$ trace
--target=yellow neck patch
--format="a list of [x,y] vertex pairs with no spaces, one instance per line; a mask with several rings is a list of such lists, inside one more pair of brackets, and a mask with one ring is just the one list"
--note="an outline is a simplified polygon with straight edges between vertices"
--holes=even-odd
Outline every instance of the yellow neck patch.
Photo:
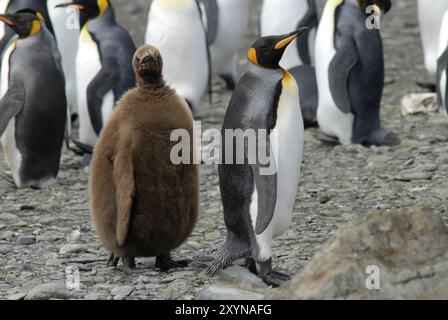
[[97,4],[99,8],[100,12],[99,17],[103,16],[109,7],[109,3],[108,0],[97,0]]
[[32,27],[30,32],[29,37],[36,35],[37,33],[41,31],[42,27],[40,22],[36,20],[35,19],[32,23]]
[[282,80],[283,85],[291,85],[295,80],[291,74],[286,69],[282,68],[280,69],[284,72],[284,76]]

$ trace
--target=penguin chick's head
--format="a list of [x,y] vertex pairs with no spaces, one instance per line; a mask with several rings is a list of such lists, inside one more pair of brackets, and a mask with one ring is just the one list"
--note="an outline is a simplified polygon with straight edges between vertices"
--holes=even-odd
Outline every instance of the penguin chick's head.
[[17,33],[21,39],[25,38],[30,37],[38,33],[42,28],[41,22],[44,18],[39,14],[32,10],[27,9],[19,11],[14,14],[0,14],[0,20],[10,27],[13,31]]
[[356,3],[366,14],[370,14],[367,9],[372,6],[374,10],[377,15],[381,15],[388,12],[391,9],[392,5],[391,0],[347,0],[350,2],[356,2]]
[[70,7],[76,9],[80,11],[80,15],[81,25],[84,25],[85,22],[89,20],[94,19],[101,16],[105,14],[110,5],[108,0],[74,0],[69,3],[65,3],[57,5],[56,7]]
[[303,27],[288,34],[277,36],[271,36],[263,37],[257,40],[251,47],[248,52],[248,58],[250,62],[260,67],[272,69],[276,69],[280,68],[279,63],[288,45],[294,40],[301,34],[305,32],[310,29],[307,27]]
[[146,45],[139,48],[136,52],[133,58],[133,65],[134,71],[137,76],[139,83],[143,82],[147,84],[155,83],[153,84],[159,83],[162,79],[163,60],[159,51],[156,47],[150,45]]

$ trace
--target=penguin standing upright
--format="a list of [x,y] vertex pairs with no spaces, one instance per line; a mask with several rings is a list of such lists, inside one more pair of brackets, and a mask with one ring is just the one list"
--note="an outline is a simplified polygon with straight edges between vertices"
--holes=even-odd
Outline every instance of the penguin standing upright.
[[289,46],[285,53],[281,63],[284,68],[289,69],[302,65],[312,65],[314,61],[314,48],[315,36],[318,23],[318,18],[315,0],[264,0],[263,3],[260,22],[261,36],[286,33],[290,30],[306,26],[312,28],[304,37],[301,41],[298,41],[296,46]]
[[0,15],[0,20],[6,24],[18,35],[10,41],[9,47],[5,51],[2,58],[1,71],[0,134],[5,157],[11,169],[17,187],[43,188],[51,184],[55,179],[58,173],[65,128],[66,112],[66,101],[63,76],[57,64],[48,35],[41,19],[33,12],[27,10],[13,14]]
[[164,77],[169,85],[173,87],[179,95],[183,97],[195,112],[200,103],[201,99],[205,93],[209,82],[210,70],[206,32],[203,24],[201,12],[198,2],[195,0],[178,0],[174,1],[168,0],[153,0],[149,11],[147,28],[146,32],[145,43],[156,46],[160,51],[165,60]]
[[204,8],[206,21],[208,42],[211,53],[212,71],[214,76],[219,76],[225,81],[228,89],[232,90],[235,88],[237,77],[237,70],[239,53],[245,38],[250,18],[250,0],[200,0],[201,4]]
[[82,29],[79,40],[76,67],[77,89],[78,93],[77,98],[80,125],[78,146],[85,152],[85,165],[89,155],[97,140],[101,130],[111,115],[114,106],[124,93],[135,85],[135,80],[132,65],[132,58],[135,51],[135,46],[128,32],[117,24],[113,8],[109,0],[76,0],[71,3],[57,5],[63,7],[71,6],[80,10],[80,24]]
[[[199,178],[197,165],[190,163],[174,164],[170,156],[175,143],[171,138],[173,131],[180,130],[187,132],[189,137],[193,137],[193,119],[191,111],[183,98],[179,97],[172,88],[166,85],[162,75],[163,61],[159,52],[155,47],[147,45],[141,48],[135,53],[134,64],[138,87],[125,94],[119,102],[109,122],[102,132],[92,159],[91,182],[91,191],[92,217],[101,241],[112,252],[109,262],[116,266],[119,259],[123,259],[125,270],[135,267],[135,257],[148,256],[156,256],[155,266],[163,270],[186,266],[188,261],[174,261],[169,253],[184,242],[194,228],[198,216],[199,202]],[[195,153],[193,139],[187,145],[189,152],[186,156],[192,160]]]
[[[298,187],[303,148],[304,130],[300,107],[298,87],[293,77],[278,65],[287,46],[308,28],[302,28],[286,35],[265,37],[256,41],[248,52],[249,69],[239,82],[232,96],[224,121],[222,130],[223,148],[226,152],[219,167],[220,190],[224,209],[224,218],[228,233],[224,247],[207,271],[208,276],[213,276],[219,269],[228,267],[234,261],[241,258],[246,258],[248,267],[252,272],[256,272],[256,263],[259,264],[261,277],[268,284],[276,286],[289,279],[288,276],[272,270],[272,239],[283,233],[290,225]],[[236,133],[240,130],[250,136],[251,131],[257,139],[234,146],[234,137],[228,136],[228,131]],[[268,164],[259,157],[253,158],[254,154],[259,154],[262,149],[270,153],[271,159]],[[234,163],[243,154],[245,163]]]
[[[46,26],[51,33],[53,33],[53,29],[51,21],[48,14],[47,5],[47,0],[0,0],[0,14],[11,14],[24,9],[30,9],[38,12],[40,16],[44,19]],[[0,52],[3,52],[9,41],[15,34],[11,29],[5,28],[5,24],[0,24]]]
[[448,1],[444,0],[418,0],[418,15],[421,32],[421,38],[424,52],[425,64],[427,70],[431,77],[435,79],[437,70],[437,59],[439,56],[439,33],[444,13],[448,10]]
[[448,10],[447,10],[442,21],[440,32],[439,46],[439,50],[437,62],[437,91],[439,110],[443,115],[448,115],[448,56]]
[[367,16],[366,9],[373,8],[377,18],[392,7],[390,0],[368,0],[364,1],[352,0],[329,0],[326,4],[317,33],[316,42],[316,69],[319,97],[317,117],[320,128],[325,135],[337,138],[341,144],[361,144],[365,146],[378,145],[394,145],[399,143],[398,136],[382,128],[380,121],[380,109],[384,80],[384,60],[381,36],[379,30],[373,27],[368,28],[366,24]]
[[76,76],[76,60],[78,49],[78,44],[80,32],[79,29],[79,14],[74,8],[58,8],[57,6],[61,4],[66,4],[68,0],[48,0],[48,10],[52,25],[54,26],[54,34],[57,41],[57,46],[61,55],[62,65],[64,72],[66,87],[66,94],[70,115],[74,115],[78,112],[77,103]]

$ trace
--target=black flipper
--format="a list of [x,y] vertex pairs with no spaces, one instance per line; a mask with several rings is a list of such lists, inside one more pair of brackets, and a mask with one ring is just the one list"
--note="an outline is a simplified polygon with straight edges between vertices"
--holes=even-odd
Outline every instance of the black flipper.
[[199,0],[199,3],[203,5],[203,9],[201,6],[202,17],[206,16],[206,22],[207,40],[210,47],[216,39],[217,34],[218,30],[219,8],[216,0]]
[[104,96],[115,87],[119,80],[119,74],[118,72],[119,68],[116,64],[115,60],[109,59],[103,61],[103,66],[102,68],[89,85],[87,89],[87,97],[88,109],[91,122],[94,130],[97,135],[99,135],[103,126],[102,112],[102,108],[103,100]]
[[[442,91],[441,93],[440,83],[442,75],[444,71],[448,71],[448,48],[446,48],[443,54],[438,58],[437,63],[437,95],[439,108],[447,108],[447,112],[448,110],[448,76],[447,79],[447,83],[445,83],[446,87],[445,97],[442,97]],[[444,100],[446,105],[442,105]]]
[[[318,24],[317,8],[314,0],[308,0],[309,9],[306,14],[299,23],[296,29],[300,29],[302,27],[317,28]],[[297,47],[300,58],[305,65],[311,65],[311,59],[309,47],[309,42],[310,32],[306,32],[301,38],[300,40],[296,40]]]
[[11,119],[17,115],[22,109],[24,105],[25,101],[25,89],[21,81],[17,80],[10,80],[9,88],[3,97],[0,101],[0,136],[2,136],[8,125]]
[[[205,35],[207,52],[208,68],[209,74],[208,76],[209,102],[211,106],[213,102],[212,97],[213,92],[212,83],[212,78],[213,74],[212,69],[211,52],[210,47],[208,41],[208,32],[207,28],[204,23],[202,23],[204,31]],[[204,21],[203,16],[205,14],[202,10],[200,4],[200,0],[195,0],[201,19],[202,22]]]
[[354,43],[351,39],[343,36],[341,36],[340,46],[338,47],[337,52],[329,67],[329,82],[332,95],[337,107],[344,113],[350,113],[352,108],[348,90],[348,80],[350,72],[359,60],[358,52]]

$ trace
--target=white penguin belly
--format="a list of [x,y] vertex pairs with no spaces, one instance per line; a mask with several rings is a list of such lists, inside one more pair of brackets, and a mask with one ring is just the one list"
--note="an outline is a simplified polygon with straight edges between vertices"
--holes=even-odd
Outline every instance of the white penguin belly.
[[334,46],[334,27],[335,23],[334,12],[338,4],[342,0],[330,0],[326,6],[317,32],[316,41],[316,48],[320,48],[316,52],[315,56],[316,60],[316,73],[319,96],[317,115],[317,119],[321,130],[326,134],[330,136],[337,137],[342,144],[350,144],[352,141],[352,137],[354,117],[353,113],[343,113],[337,106],[335,102],[330,88],[329,77],[329,69],[333,59],[336,54],[336,50]]
[[218,29],[215,41],[210,48],[212,58],[213,66],[212,70],[215,75],[228,75],[236,77],[239,50],[243,43],[246,33],[248,25],[250,8],[249,4],[249,0],[219,0],[217,1],[219,8]]
[[78,14],[76,10],[71,8],[55,8],[55,6],[67,2],[66,0],[49,0],[47,4],[49,14],[57,41],[58,48],[61,54],[62,62],[66,85],[66,92],[69,115],[78,112],[77,101],[76,76],[76,60],[78,48],[78,42],[80,33],[79,28]]
[[448,9],[448,1],[444,0],[435,0],[431,1],[425,0],[418,0],[418,15],[421,32],[421,35],[425,58],[425,65],[427,70],[431,76],[435,76],[437,68],[437,60],[439,48],[439,32],[444,14]]
[[[1,141],[5,158],[12,172],[13,177],[16,184],[19,189],[22,184],[19,173],[22,163],[22,156],[19,150],[18,150],[15,138],[15,117],[12,117],[8,124],[6,129],[1,137]],[[16,47],[16,43],[14,42],[7,48],[3,57],[1,67],[1,86],[0,93],[2,99],[9,87],[9,72],[10,58]]]
[[[9,3],[12,1],[10,0],[0,0],[0,14],[5,14],[9,5]],[[5,35],[5,31],[6,25],[5,23],[0,23],[0,40]]]
[[[277,117],[276,126],[270,136],[271,144],[276,163],[277,171],[277,199],[273,217],[266,230],[261,235],[256,235],[256,239],[259,249],[258,261],[267,261],[272,255],[271,247],[273,238],[283,234],[290,226],[299,183],[303,150],[304,125],[300,107],[298,87],[295,81],[289,75],[283,82],[283,90],[278,103]],[[258,212],[258,193],[255,188],[250,209],[251,219],[255,230]]]
[[[82,32],[79,44],[77,59],[77,84],[78,96],[79,118],[80,125],[79,132],[79,141],[82,143],[90,146],[94,146],[98,138],[98,137],[94,130],[88,110],[87,95],[87,89],[89,85],[101,69],[102,67],[99,50],[97,45],[93,40],[85,28]],[[103,127],[104,127],[111,115],[114,104],[114,97],[112,89],[103,97],[102,108],[101,107],[102,113]]]
[[174,1],[158,0],[154,0],[151,6],[148,21],[148,25],[145,40],[146,43],[156,46],[159,50],[164,60],[164,67],[163,74],[167,84],[173,87],[179,95],[188,100],[196,107],[199,103],[207,88],[208,82],[208,63],[206,39],[201,17],[195,1],[191,0],[178,0]]
[[[309,9],[307,0],[264,0],[262,9],[261,20],[261,36],[279,35],[289,33],[297,29],[298,24],[303,18]],[[298,52],[297,46],[293,43],[287,47],[280,64],[286,69],[290,69],[296,66],[303,65]]]
[[[439,40],[438,57],[441,57],[445,51],[448,47],[448,10],[444,16],[442,22],[440,30]],[[445,100],[446,94],[446,89],[447,74],[446,70],[443,70],[439,79],[437,79],[439,82],[439,86],[440,94],[442,98],[442,105],[438,107],[441,114],[447,115],[447,105],[448,101]]]

